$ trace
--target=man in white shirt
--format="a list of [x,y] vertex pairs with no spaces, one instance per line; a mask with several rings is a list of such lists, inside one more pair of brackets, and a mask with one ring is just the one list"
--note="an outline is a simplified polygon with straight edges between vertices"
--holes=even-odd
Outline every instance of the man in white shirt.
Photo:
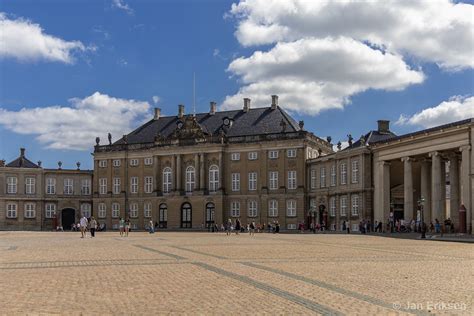
[[86,230],[88,222],[87,218],[84,215],[80,220],[80,226],[81,234],[81,238],[84,238],[86,235]]

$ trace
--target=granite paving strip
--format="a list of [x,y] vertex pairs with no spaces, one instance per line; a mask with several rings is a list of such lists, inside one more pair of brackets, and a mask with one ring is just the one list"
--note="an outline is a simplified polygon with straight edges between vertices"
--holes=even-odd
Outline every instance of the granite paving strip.
[[176,246],[170,246],[170,247],[181,250],[191,252],[193,253],[202,255],[224,260],[229,258],[222,256],[211,254],[204,252],[195,250],[182,247]]
[[[399,309],[394,308],[393,304],[387,303],[379,299],[366,295],[349,290],[333,285],[327,283],[291,273],[278,269],[267,267],[266,266],[249,262],[239,262],[243,265],[270,272],[310,284],[332,291],[373,304],[399,312]],[[412,311],[404,311],[411,314],[422,315],[431,315],[433,314],[421,311],[414,310]]]
[[155,252],[169,257],[173,258],[177,260],[187,260],[187,258],[181,256],[166,252],[162,251],[152,248],[140,245],[134,245],[135,247],[143,249],[149,251]]
[[177,264],[177,262],[165,261],[158,259],[151,259],[149,260],[130,261],[110,260],[104,260],[103,262],[93,261],[82,261],[60,262],[36,262],[16,264],[12,263],[0,264],[0,270],[9,270],[32,269],[44,269],[59,268],[88,267],[96,267],[119,266],[133,266],[154,265],[158,265]]
[[201,262],[192,262],[191,264],[195,265],[212,272],[241,282],[252,286],[258,289],[265,291],[274,295],[288,300],[292,302],[300,305],[314,312],[319,313],[323,315],[342,315],[341,313],[335,310],[302,297],[258,281],[252,279],[248,277],[221,269],[211,265]]

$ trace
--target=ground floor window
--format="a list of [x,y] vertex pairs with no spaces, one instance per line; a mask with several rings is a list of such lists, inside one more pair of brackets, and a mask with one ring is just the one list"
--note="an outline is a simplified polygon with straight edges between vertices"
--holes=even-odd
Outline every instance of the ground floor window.
[[162,228],[167,228],[167,205],[163,203],[159,205],[159,227]]
[[27,218],[35,218],[36,214],[36,204],[34,203],[26,203],[24,206],[24,217]]
[[181,228],[191,228],[192,226],[192,209],[190,204],[189,203],[185,203],[182,205],[181,214]]
[[101,218],[106,218],[106,207],[105,203],[99,203],[98,208],[98,217]]
[[231,217],[240,217],[240,202],[238,201],[235,201],[231,202]]
[[352,224],[352,231],[359,231],[359,225],[357,224]]
[[17,204],[13,203],[9,203],[8,205],[7,203],[7,212],[6,217],[9,218],[17,218]]
[[53,218],[56,212],[56,205],[52,203],[49,203],[45,205],[45,217],[48,218]]
[[144,204],[144,217],[147,218],[151,218],[152,210],[152,204],[149,202],[148,202]]
[[91,204],[87,203],[83,203],[82,205],[81,203],[81,210],[82,216],[87,217],[85,218],[90,218],[91,216]]
[[210,227],[214,224],[215,208],[215,204],[213,203],[207,203],[206,208],[206,227]]
[[297,228],[296,225],[297,224],[287,224],[287,229],[290,230],[295,230]]
[[130,205],[130,209],[129,216],[132,218],[137,218],[138,216],[138,205],[137,203],[133,203],[131,204]]

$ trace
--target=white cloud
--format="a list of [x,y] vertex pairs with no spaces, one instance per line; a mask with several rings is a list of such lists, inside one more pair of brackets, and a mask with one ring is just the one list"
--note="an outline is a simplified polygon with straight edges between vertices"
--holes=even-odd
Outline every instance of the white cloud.
[[255,51],[250,56],[233,59],[228,68],[229,72],[240,79],[242,86],[236,94],[227,96],[223,103],[223,109],[240,108],[243,97],[250,97],[257,106],[268,106],[271,94],[279,94],[282,105],[291,110],[314,115],[325,109],[342,108],[350,102],[352,96],[370,89],[391,90],[402,90],[411,85],[423,82],[424,75],[420,67],[409,66],[406,61],[435,63],[445,70],[456,71],[463,69],[474,68],[473,49],[473,6],[461,3],[454,4],[448,0],[426,1],[319,1],[293,0],[241,0],[238,4],[234,4],[226,17],[234,17],[237,22],[236,38],[244,46],[273,45]]
[[444,101],[436,106],[425,109],[411,116],[401,115],[396,124],[401,125],[414,125],[428,128],[445,124],[452,122],[470,118],[474,118],[474,97],[455,96],[446,101]]
[[130,6],[122,0],[113,0],[112,5],[117,8],[126,12],[127,14],[132,15],[134,14],[134,12],[132,8],[130,8]]
[[152,99],[154,103],[155,104],[156,104],[161,100],[159,96],[153,96]]
[[409,85],[422,82],[424,77],[421,71],[410,69],[398,55],[386,53],[373,49],[355,40],[347,38],[327,38],[322,39],[308,38],[288,43],[279,43],[267,52],[257,51],[247,58],[241,57],[232,61],[228,68],[230,72],[240,77],[244,85],[237,94],[226,98],[222,107],[226,109],[240,107],[242,98],[250,95],[255,106],[268,106],[270,102],[270,95],[276,93],[280,96],[281,103],[287,108],[294,111],[311,114],[316,114],[323,110],[333,108],[341,108],[348,103],[351,95],[371,89],[400,90]]
[[14,20],[8,18],[5,13],[0,13],[0,57],[13,58],[25,62],[40,60],[44,60],[68,63],[74,63],[74,53],[81,52],[88,50],[94,50],[94,47],[87,47],[79,41],[66,41],[60,38],[45,34],[41,26],[30,21],[21,18]]
[[37,140],[48,148],[58,149],[79,150],[90,149],[95,143],[95,136],[101,137],[101,143],[105,145],[108,131],[116,139],[129,132],[135,127],[136,122],[141,121],[148,113],[150,105],[146,102],[116,98],[96,92],[92,95],[82,99],[74,98],[69,100],[72,106],[55,106],[31,108],[24,108],[18,111],[10,111],[0,108],[0,124],[15,133],[27,135],[37,135]]

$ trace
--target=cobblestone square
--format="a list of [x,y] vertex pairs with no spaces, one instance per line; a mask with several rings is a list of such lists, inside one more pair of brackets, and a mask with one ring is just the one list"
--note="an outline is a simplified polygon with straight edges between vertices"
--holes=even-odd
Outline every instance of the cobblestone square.
[[413,314],[421,315],[444,314],[473,315],[472,302],[474,290],[474,249],[472,244],[385,238],[376,236],[320,234],[272,234],[262,233],[251,236],[244,234],[227,236],[221,233],[171,232],[160,232],[153,234],[134,232],[128,237],[121,237],[115,232],[97,233],[97,237],[81,239],[79,233],[0,232],[0,314],[187,314],[191,315],[254,314],[302,315],[317,314],[380,315]]

